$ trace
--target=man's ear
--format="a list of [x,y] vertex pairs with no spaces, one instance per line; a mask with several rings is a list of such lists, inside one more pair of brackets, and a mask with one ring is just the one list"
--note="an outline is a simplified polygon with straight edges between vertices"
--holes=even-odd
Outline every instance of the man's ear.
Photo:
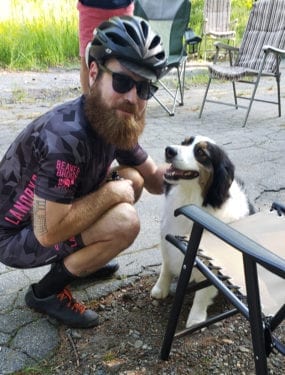
[[89,72],[89,82],[90,86],[94,83],[97,77],[99,72],[99,68],[96,62],[97,61],[92,61],[90,65]]

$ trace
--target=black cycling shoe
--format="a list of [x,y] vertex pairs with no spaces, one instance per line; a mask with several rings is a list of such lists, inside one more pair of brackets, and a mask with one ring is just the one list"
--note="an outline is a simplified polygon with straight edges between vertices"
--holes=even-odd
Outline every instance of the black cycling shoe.
[[33,289],[33,285],[31,285],[28,291],[25,296],[25,299],[27,306],[39,312],[44,313],[66,325],[70,327],[77,328],[88,328],[96,326],[99,324],[99,318],[96,312],[92,310],[88,309],[82,304],[76,301],[72,296],[71,292],[66,288],[61,292],[59,294],[50,296],[46,298],[39,298],[35,296]]

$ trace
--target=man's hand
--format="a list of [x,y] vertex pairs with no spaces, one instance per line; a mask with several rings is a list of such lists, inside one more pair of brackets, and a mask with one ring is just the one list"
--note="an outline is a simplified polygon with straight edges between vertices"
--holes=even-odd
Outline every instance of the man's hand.
[[118,197],[118,203],[123,202],[127,203],[134,204],[135,200],[133,185],[133,181],[126,179],[121,179],[119,180],[110,181],[106,186],[108,189],[110,194]]

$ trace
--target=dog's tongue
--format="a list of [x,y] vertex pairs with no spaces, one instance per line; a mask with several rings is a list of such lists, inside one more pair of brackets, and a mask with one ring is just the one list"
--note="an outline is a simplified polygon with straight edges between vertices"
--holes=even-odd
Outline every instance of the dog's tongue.
[[186,171],[175,168],[172,164],[169,169],[166,170],[165,175],[164,175],[166,179],[192,179],[198,176],[200,174],[196,171],[190,170]]

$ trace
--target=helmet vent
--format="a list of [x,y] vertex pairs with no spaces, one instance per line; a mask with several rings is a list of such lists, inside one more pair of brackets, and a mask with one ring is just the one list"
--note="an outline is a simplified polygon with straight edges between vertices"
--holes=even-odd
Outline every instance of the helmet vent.
[[133,27],[129,25],[126,22],[125,27],[128,34],[134,42],[138,45],[142,44],[141,43],[136,32]]
[[161,43],[161,40],[159,36],[155,36],[152,41],[150,45],[150,47],[151,49],[156,47],[157,46]]
[[117,45],[125,47],[126,46],[128,46],[128,44],[126,40],[117,33],[113,33],[112,32],[108,33],[108,36],[110,40]]
[[141,24],[142,29],[144,37],[147,38],[149,28],[145,21],[142,21]]

